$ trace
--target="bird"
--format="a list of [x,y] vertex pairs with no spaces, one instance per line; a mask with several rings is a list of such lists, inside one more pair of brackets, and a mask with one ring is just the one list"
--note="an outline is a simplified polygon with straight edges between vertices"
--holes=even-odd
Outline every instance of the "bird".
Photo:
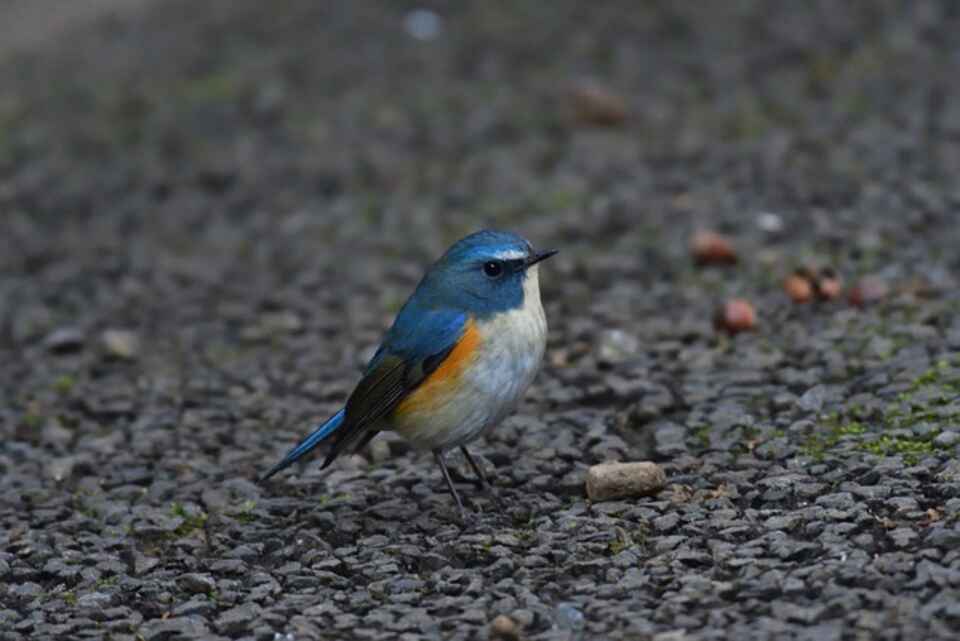
[[313,430],[258,480],[262,483],[299,460],[323,442],[331,443],[321,468],[326,470],[343,452],[357,452],[382,431],[394,431],[418,450],[431,452],[464,522],[465,509],[447,468],[445,454],[458,447],[477,476],[476,484],[485,491],[490,483],[465,446],[504,420],[514,409],[538,373],[546,347],[547,322],[541,301],[538,270],[542,261],[556,254],[558,250],[536,251],[528,240],[512,232],[482,229],[457,241],[429,268],[390,326],[343,408]]

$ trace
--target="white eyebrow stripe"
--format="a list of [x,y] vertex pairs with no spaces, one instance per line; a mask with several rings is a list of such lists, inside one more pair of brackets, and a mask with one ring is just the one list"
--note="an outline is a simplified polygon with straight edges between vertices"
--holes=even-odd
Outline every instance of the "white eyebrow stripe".
[[528,255],[524,252],[517,250],[507,250],[494,254],[494,258],[500,260],[514,260],[524,258]]

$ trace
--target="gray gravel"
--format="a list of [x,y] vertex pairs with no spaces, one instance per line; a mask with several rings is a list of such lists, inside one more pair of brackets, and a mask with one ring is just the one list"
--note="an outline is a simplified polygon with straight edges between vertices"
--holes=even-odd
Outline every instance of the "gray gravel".
[[[199,4],[170,0],[141,18],[113,19],[0,65],[0,423],[4,436],[0,451],[0,639],[488,639],[491,621],[507,614],[525,639],[838,639],[953,639],[960,635],[960,225],[960,88],[960,14],[951,2],[551,3],[550,10],[515,3],[416,6],[406,3],[221,0]],[[323,474],[314,460],[262,487],[251,480],[343,401],[383,330],[427,263],[455,238],[479,226],[502,226],[562,251],[541,277],[551,332],[546,366],[517,415],[476,446],[503,506],[462,485],[474,519],[462,528],[435,465],[397,440],[383,439]],[[656,497],[590,503],[582,485],[588,466],[609,460],[654,460],[665,468],[668,486]],[[780,285],[800,264],[830,265],[850,287],[867,277],[887,289],[857,308],[843,300],[792,305]],[[695,267],[687,240],[699,228],[717,229],[732,238],[741,258],[735,267]],[[757,329],[730,338],[713,330],[712,314],[725,297],[747,297],[757,309]],[[579,82],[610,93],[626,119],[585,114]]]

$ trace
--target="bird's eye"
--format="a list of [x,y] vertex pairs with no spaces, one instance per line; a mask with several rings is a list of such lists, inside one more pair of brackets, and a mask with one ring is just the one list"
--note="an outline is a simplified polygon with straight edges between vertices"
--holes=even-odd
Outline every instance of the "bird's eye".
[[486,276],[490,278],[497,278],[501,276],[503,272],[503,266],[501,262],[497,261],[489,261],[483,264],[483,270]]

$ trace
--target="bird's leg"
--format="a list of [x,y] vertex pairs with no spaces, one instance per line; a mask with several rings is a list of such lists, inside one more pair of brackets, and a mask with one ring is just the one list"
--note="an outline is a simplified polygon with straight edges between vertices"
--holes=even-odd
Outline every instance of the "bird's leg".
[[478,479],[477,482],[480,490],[485,492],[493,501],[496,506],[501,509],[504,507],[496,490],[487,478],[482,468],[475,461],[468,451],[465,446],[461,446],[461,451],[474,471]]
[[438,449],[433,451],[434,456],[441,469],[445,481],[449,490],[456,502],[459,509],[462,523],[466,523],[466,516],[464,508],[460,498],[453,484],[441,451]]
[[475,461],[468,451],[465,446],[461,446],[460,449],[478,478],[477,482],[479,489],[485,491],[490,484],[483,470]]

